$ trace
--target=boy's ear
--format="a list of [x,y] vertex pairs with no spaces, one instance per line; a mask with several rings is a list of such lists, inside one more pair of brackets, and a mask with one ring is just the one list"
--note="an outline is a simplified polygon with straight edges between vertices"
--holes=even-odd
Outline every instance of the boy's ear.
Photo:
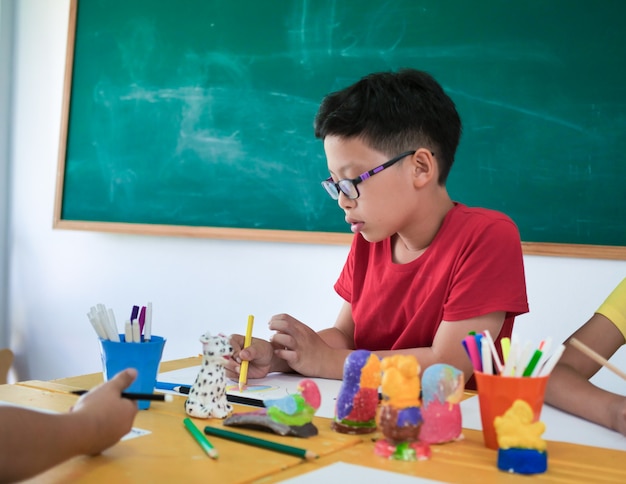
[[435,157],[431,151],[425,148],[421,148],[412,156],[411,160],[414,177],[414,184],[416,188],[420,188],[432,182],[437,182],[438,174],[438,166]]

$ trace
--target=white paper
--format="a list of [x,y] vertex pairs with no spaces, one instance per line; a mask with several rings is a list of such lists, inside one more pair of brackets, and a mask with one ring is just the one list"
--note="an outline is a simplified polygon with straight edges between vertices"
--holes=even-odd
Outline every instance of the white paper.
[[[547,427],[542,437],[544,440],[565,442],[590,446],[626,451],[626,437],[619,433],[577,417],[561,411],[548,405],[544,405],[541,412],[540,419]],[[461,402],[463,428],[482,430],[482,425],[480,414],[479,401],[476,395]]]
[[353,482],[361,484],[379,484],[384,483],[405,484],[419,484],[438,483],[443,482],[423,478],[410,476],[393,472],[375,469],[368,467],[340,462],[338,462],[324,467],[281,482],[285,483],[300,484],[317,484],[325,482],[344,482],[346,483]]
[[[272,373],[262,379],[249,379],[247,388],[241,393],[238,388],[238,382],[232,380],[227,386],[227,395],[242,397],[260,402],[267,399],[278,399],[291,394],[297,393],[298,382],[307,377],[295,374]],[[326,418],[334,418],[335,403],[343,381],[318,378],[310,378],[317,384],[322,396],[321,406],[314,415]],[[158,374],[157,380],[159,381],[192,386],[201,366],[195,366]]]
[[130,432],[120,439],[123,441],[128,440],[135,438],[140,437],[151,434],[151,431],[143,429],[133,427]]

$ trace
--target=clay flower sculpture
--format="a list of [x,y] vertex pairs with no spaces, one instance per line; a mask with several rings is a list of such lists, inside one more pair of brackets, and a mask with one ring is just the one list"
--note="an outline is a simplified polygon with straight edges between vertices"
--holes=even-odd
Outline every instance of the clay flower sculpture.
[[337,399],[335,410],[335,417],[331,425],[332,429],[340,433],[355,434],[373,433],[376,429],[376,412],[379,402],[378,391],[381,381],[380,361],[377,356],[366,350],[358,350],[351,353],[346,359],[344,364],[343,381]]
[[304,379],[299,382],[297,392],[278,399],[268,399],[264,401],[265,408],[256,412],[236,413],[224,421],[224,425],[246,427],[271,431],[281,435],[292,435],[300,437],[307,437],[319,434],[318,430],[312,422],[313,416],[320,406],[321,402],[321,396],[318,386],[313,380]]
[[383,400],[379,408],[377,419],[378,427],[386,438],[377,440],[374,453],[392,459],[410,461],[429,459],[430,455],[430,449],[428,444],[419,442],[418,438],[422,421],[422,417],[420,409],[420,384],[419,377],[420,367],[416,357],[409,355],[396,355],[389,357],[383,358],[381,362],[382,376],[381,384]]
[[421,380],[422,390],[422,405],[421,410],[423,421],[419,435],[419,440],[428,443],[442,443],[462,439],[462,418],[460,405],[464,392],[464,373],[451,365],[443,364],[435,364],[424,370]]
[[185,410],[188,415],[200,418],[226,418],[233,409],[227,401],[226,390],[226,381],[224,365],[233,353],[233,349],[228,338],[222,335],[213,336],[208,332],[199,338],[202,345],[203,361],[193,386],[185,403]]
[[513,473],[526,474],[544,473],[547,469],[547,461],[546,442],[541,437],[545,429],[545,425],[542,421],[533,422],[534,416],[532,409],[528,403],[518,398],[505,414],[494,419],[494,425],[499,445],[497,466],[501,470]]

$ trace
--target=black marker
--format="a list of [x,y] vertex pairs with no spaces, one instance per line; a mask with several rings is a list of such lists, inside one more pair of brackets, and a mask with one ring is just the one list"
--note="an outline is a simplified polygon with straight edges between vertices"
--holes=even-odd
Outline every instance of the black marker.
[[[173,401],[173,396],[168,394],[137,393],[129,392],[122,392],[121,395],[124,399],[125,398],[132,400],[140,400],[161,401],[165,401],[169,402]],[[88,390],[76,390],[71,392],[72,394],[77,395],[82,395],[88,393]]]
[[185,394],[185,395],[189,394],[192,387],[188,385],[185,385],[177,383],[163,382],[157,381],[155,387],[156,389],[163,390],[168,390],[177,392],[181,394]]

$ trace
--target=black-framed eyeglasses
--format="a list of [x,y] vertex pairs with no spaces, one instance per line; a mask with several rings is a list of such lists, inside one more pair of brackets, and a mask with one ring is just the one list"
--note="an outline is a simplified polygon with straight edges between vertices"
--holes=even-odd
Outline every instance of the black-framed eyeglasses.
[[333,200],[338,200],[340,193],[343,193],[348,198],[352,200],[357,199],[360,195],[357,185],[365,180],[391,166],[405,157],[416,153],[416,150],[414,150],[405,152],[374,168],[362,174],[358,177],[353,179],[343,179],[335,183],[331,177],[321,182],[322,185]]

